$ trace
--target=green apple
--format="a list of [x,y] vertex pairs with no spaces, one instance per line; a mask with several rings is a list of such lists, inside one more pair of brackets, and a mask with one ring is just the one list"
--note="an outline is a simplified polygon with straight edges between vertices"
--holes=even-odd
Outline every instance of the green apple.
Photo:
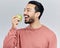
[[22,15],[18,14],[17,13],[17,17],[21,20],[19,21],[22,21]]

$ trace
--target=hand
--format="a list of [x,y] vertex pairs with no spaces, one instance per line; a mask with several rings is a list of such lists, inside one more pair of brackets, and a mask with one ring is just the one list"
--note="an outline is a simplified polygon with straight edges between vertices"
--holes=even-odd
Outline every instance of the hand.
[[16,28],[19,22],[20,22],[20,18],[16,17],[18,16],[13,16],[12,19],[12,28]]

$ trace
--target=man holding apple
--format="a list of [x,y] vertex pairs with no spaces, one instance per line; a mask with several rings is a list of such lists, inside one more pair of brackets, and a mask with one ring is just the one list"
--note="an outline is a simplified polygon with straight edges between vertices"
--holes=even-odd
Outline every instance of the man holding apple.
[[47,27],[41,24],[41,22],[39,21],[43,13],[44,9],[43,5],[40,3],[36,1],[29,1],[27,5],[24,9],[24,14],[25,20],[23,21],[27,24],[29,24],[26,28],[18,29],[17,30],[17,26],[21,18],[17,17],[18,16],[13,16],[12,19],[12,27],[9,32],[4,41],[3,48],[57,48],[57,41],[55,33],[52,31]]

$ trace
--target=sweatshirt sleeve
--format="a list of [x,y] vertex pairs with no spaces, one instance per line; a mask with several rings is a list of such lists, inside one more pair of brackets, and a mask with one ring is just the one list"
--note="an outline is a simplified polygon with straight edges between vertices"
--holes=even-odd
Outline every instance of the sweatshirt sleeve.
[[55,34],[51,35],[50,34],[49,43],[49,48],[57,48],[57,39]]
[[17,44],[17,34],[16,33],[17,29],[11,28],[9,32],[8,33],[8,34],[5,38],[3,44],[3,48],[16,48]]

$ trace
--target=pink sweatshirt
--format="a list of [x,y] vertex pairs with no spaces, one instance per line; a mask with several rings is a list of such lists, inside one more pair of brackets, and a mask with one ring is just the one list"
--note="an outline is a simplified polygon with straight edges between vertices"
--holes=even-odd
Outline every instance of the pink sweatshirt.
[[37,29],[32,29],[28,27],[26,28],[16,30],[18,29],[11,29],[5,39],[3,44],[3,48],[57,48],[57,41],[56,36],[51,30],[44,26],[41,27]]

